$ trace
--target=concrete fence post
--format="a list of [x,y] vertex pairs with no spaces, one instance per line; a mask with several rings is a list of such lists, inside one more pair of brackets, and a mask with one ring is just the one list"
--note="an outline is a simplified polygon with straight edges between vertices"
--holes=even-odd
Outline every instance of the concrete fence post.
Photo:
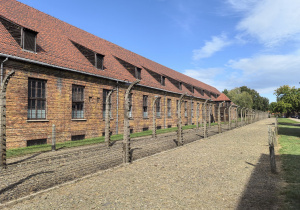
[[203,105],[203,113],[202,113],[204,118],[203,119],[203,134],[204,138],[207,138],[208,136],[207,125],[206,106],[209,99],[206,99],[206,100]]
[[177,135],[177,141],[178,145],[182,146],[184,144],[183,135],[182,125],[181,112],[181,106],[183,99],[183,97],[187,94],[182,94],[179,99],[178,102],[178,123],[177,128],[178,126]]
[[275,158],[274,143],[274,133],[271,128],[272,127],[268,126],[269,147],[270,157],[270,161],[271,171],[272,173],[276,173],[276,162]]
[[54,123],[52,126],[52,151],[56,151],[56,128]]
[[230,131],[232,126],[231,125],[232,122],[231,117],[231,109],[233,105],[230,105],[229,110],[228,108],[229,117],[229,121],[228,128]]
[[152,134],[152,138],[156,139],[157,135],[156,122],[156,101],[162,97],[155,96],[153,102],[152,106],[153,112],[153,125]]
[[14,69],[10,72],[9,72],[2,82],[0,96],[0,139],[0,154],[1,158],[0,162],[0,166],[5,169],[7,168],[6,157],[6,91],[8,83],[10,79],[15,73]]
[[236,109],[236,118],[235,122],[236,120],[235,126],[237,129],[238,125],[238,107],[240,106],[237,106]]
[[199,128],[199,118],[200,110],[199,109],[200,105],[201,104],[197,103],[197,109],[196,107],[197,111],[197,121],[196,119],[197,123],[196,124],[198,130]]
[[222,103],[219,103],[218,110],[218,132],[221,133],[222,131],[221,120],[221,116],[220,109],[222,105],[224,102],[220,102]]
[[226,113],[227,107],[225,107],[224,110],[224,125],[226,125],[226,120],[227,122],[226,117]]
[[111,115],[110,117],[111,107],[111,98],[112,92],[115,90],[113,89],[111,90],[110,90],[106,97],[105,114],[105,141],[108,147],[111,145],[111,138],[110,123]]
[[137,80],[133,82],[132,82],[125,92],[125,96],[124,113],[124,125],[123,144],[123,163],[130,163],[131,161],[131,157],[130,152],[131,154],[130,141],[130,134],[129,115],[129,103],[130,103],[129,99],[129,95],[134,85],[138,84],[140,81],[141,80]]
[[208,127],[211,128],[211,120],[212,108],[212,104],[209,104],[209,111],[207,112],[209,112],[208,116],[209,122],[208,123]]

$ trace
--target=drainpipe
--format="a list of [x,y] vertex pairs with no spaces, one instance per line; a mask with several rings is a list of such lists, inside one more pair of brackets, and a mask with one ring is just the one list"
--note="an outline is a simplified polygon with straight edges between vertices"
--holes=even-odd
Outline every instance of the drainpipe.
[[4,61],[5,63],[8,59],[8,57],[6,57],[6,59],[1,62],[1,67],[0,78],[1,76],[0,81],[0,87],[2,84],[4,72],[3,67]]

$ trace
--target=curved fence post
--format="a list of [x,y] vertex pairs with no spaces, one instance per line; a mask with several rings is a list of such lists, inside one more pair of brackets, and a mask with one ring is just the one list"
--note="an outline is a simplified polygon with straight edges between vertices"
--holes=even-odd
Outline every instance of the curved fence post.
[[197,123],[196,124],[198,130],[199,128],[199,118],[200,110],[199,109],[200,105],[197,101],[197,109],[196,107],[197,111],[197,120],[196,118]]
[[124,152],[123,161],[125,163],[130,163],[131,161],[131,157],[130,152],[131,154],[130,143],[130,135],[129,116],[129,103],[130,103],[129,99],[129,95],[134,85],[138,84],[140,81],[141,80],[137,80],[133,82],[132,82],[125,92],[125,97],[124,116],[124,125],[123,144],[123,154]]
[[233,105],[230,105],[228,110],[229,116],[229,120],[227,121],[229,121],[228,125],[228,129],[231,130],[231,126],[232,128],[231,123],[231,109]]
[[224,125],[226,125],[226,113],[227,107],[225,107],[224,110],[224,116],[223,114],[224,118]]
[[109,148],[110,144],[111,146],[111,138],[110,123],[111,115],[110,117],[111,109],[111,98],[112,92],[115,90],[113,89],[111,90],[110,90],[106,97],[105,114],[105,142]]
[[157,133],[156,130],[157,132],[156,125],[156,110],[155,112],[156,108],[156,101],[162,97],[156,96],[155,97],[153,101],[152,107],[153,111],[153,125],[152,134],[152,138],[156,138],[157,137]]
[[206,109],[206,105],[209,99],[206,99],[206,100],[203,105],[203,113],[202,113],[204,118],[203,121],[204,125],[203,123],[203,134],[204,138],[207,138],[208,134],[207,127],[207,122]]
[[6,77],[4,79],[1,86],[0,99],[0,121],[1,125],[0,132],[0,157],[1,155],[0,166],[1,166],[6,169],[7,168],[6,157],[6,92],[8,83],[11,78],[15,73],[15,72],[13,69],[12,71],[8,73]]
[[218,132],[221,133],[222,132],[221,119],[220,109],[222,105],[224,102],[220,102],[222,103],[219,103],[218,110]]
[[182,134],[183,135],[182,125],[181,114],[181,106],[183,98],[186,94],[185,93],[181,95],[178,101],[178,123],[177,128],[178,126],[177,135],[177,141],[178,145],[181,145],[181,147],[184,143],[183,138]]

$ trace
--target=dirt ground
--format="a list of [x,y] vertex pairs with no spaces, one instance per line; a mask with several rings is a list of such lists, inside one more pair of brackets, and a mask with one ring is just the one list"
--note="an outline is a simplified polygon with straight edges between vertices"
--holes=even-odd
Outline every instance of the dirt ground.
[[173,209],[278,209],[278,184],[280,180],[277,174],[271,174],[269,161],[268,134],[267,126],[274,123],[274,119],[266,119],[255,123],[204,139],[198,140],[186,145],[137,160],[130,164],[97,173],[87,178],[61,186],[22,200],[13,205],[1,206],[5,209]]

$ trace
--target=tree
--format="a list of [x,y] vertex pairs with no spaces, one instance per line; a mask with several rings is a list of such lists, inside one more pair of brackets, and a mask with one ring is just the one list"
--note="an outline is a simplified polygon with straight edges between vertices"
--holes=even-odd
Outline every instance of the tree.
[[275,108],[277,105],[277,103],[275,102],[271,102],[273,103],[270,103],[269,107],[269,111],[272,113],[275,113]]
[[224,93],[227,97],[228,95],[228,91],[229,90],[225,89],[221,92]]
[[235,88],[229,91],[226,89],[224,89],[223,93],[225,94],[227,90],[228,93],[226,95],[236,104],[240,106],[258,110],[267,111],[269,107],[269,101],[267,98],[263,97],[261,97],[257,91],[253,89],[251,89],[246,86],[241,86],[243,87]]
[[291,111],[292,107],[292,105],[288,103],[282,102],[284,101],[279,101],[278,103],[277,101],[275,108],[274,106],[274,111],[276,112],[285,113],[289,113]]
[[251,95],[247,92],[243,92],[242,93],[241,88],[234,88],[228,92],[228,97],[230,98],[232,102],[242,107],[250,108],[251,109],[253,105],[253,101]]
[[277,106],[275,107],[275,111],[276,110],[283,113],[287,113],[287,116],[294,112],[300,112],[300,88],[296,89],[295,87],[291,87],[287,85],[282,85],[284,86],[281,86],[274,91],[274,95],[276,95],[277,99]]

